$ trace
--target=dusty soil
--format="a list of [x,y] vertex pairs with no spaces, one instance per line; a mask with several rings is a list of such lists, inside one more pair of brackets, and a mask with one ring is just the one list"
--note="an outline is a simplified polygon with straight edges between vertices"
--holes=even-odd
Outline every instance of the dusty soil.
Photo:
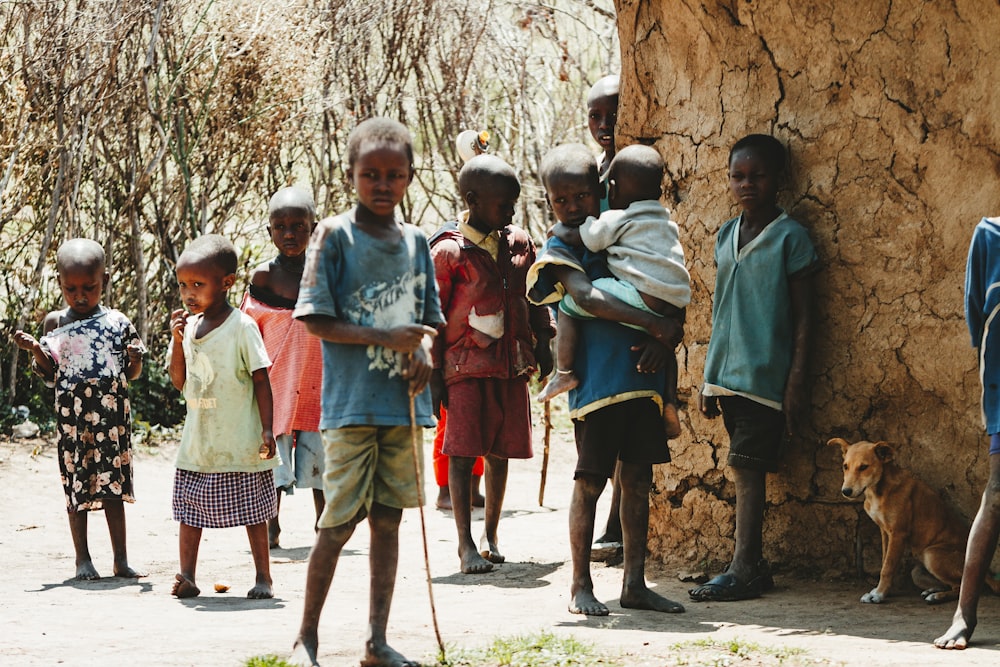
[[[993,665],[1000,663],[1000,598],[984,597],[974,647],[960,654],[935,650],[928,642],[946,628],[954,606],[929,607],[907,585],[885,606],[861,605],[857,598],[871,587],[872,581],[819,581],[778,571],[776,589],[758,600],[737,603],[687,604],[686,584],[676,578],[683,566],[650,571],[647,576],[657,590],[688,605],[686,614],[669,615],[623,610],[616,603],[622,570],[597,563],[594,570],[597,595],[612,607],[608,618],[583,618],[566,612],[569,581],[567,513],[574,456],[569,432],[554,435],[544,507],[537,505],[541,457],[512,464],[501,537],[508,562],[485,576],[459,574],[452,515],[429,508],[425,512],[435,599],[441,634],[449,646],[471,648],[488,644],[492,638],[545,631],[571,636],[624,658],[625,665],[711,664],[756,665],[797,664],[889,665],[940,664]],[[139,502],[127,508],[130,562],[149,574],[138,581],[108,578],[93,582],[73,581],[74,564],[53,446],[49,441],[0,441],[0,559],[6,574],[0,581],[0,663],[12,665],[241,665],[249,656],[288,653],[300,619],[307,560],[312,540],[311,497],[303,492],[284,501],[282,549],[271,552],[276,599],[251,602],[242,596],[252,586],[253,573],[245,531],[237,529],[204,532],[198,571],[202,597],[180,601],[169,594],[177,564],[177,527],[170,515],[173,444],[139,448],[136,467]],[[323,665],[356,665],[360,656],[367,612],[367,530],[361,527],[343,554],[321,623],[321,656]],[[432,664],[436,650],[422,555],[419,512],[407,511],[401,533],[401,562],[389,630],[390,642],[405,654]],[[90,529],[92,552],[99,572],[111,573],[111,552],[102,516],[93,516]],[[703,640],[759,646],[740,658],[707,648]],[[216,582],[232,586],[226,594],[211,591]],[[436,491],[430,481],[427,496]]]

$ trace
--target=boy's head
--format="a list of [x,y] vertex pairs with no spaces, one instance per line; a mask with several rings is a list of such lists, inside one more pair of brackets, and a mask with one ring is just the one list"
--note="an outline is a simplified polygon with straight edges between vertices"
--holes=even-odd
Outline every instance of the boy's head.
[[773,136],[761,134],[751,134],[736,142],[730,152],[728,169],[729,183],[732,195],[745,211],[752,211],[758,210],[770,212],[776,205],[781,176],[785,170],[786,154],[784,146]]
[[643,145],[630,145],[621,150],[611,162],[608,179],[608,187],[609,205],[615,209],[622,209],[637,201],[648,200],[659,200],[662,194],[662,182],[665,168],[662,158],[656,149]]
[[289,257],[301,256],[306,250],[311,232],[314,226],[316,215],[315,205],[311,194],[301,188],[287,187],[276,192],[269,201],[269,223],[267,228],[273,243],[282,255]]
[[187,310],[192,313],[198,313],[213,309],[227,302],[227,293],[234,283],[238,262],[236,250],[229,240],[217,234],[206,234],[192,241],[184,250],[178,259],[176,267],[176,275],[182,299]]
[[552,149],[544,157],[540,166],[540,177],[546,192],[546,198],[558,222],[572,226],[578,226],[589,216],[597,217],[600,213],[600,201],[603,195],[603,189],[598,171],[598,166],[591,151],[582,144],[563,144]]
[[609,75],[598,80],[591,88],[587,97],[588,126],[594,139],[608,155],[614,155],[616,151],[614,134],[616,125],[619,100],[619,75]]
[[411,135],[407,128],[397,121],[386,118],[377,117],[363,121],[351,133],[348,139],[348,178],[353,184],[360,204],[379,217],[391,218],[397,205],[404,199],[406,189],[413,178],[413,148]]
[[503,228],[510,224],[514,216],[516,203],[520,194],[520,185],[513,168],[501,159],[493,155],[483,154],[471,158],[460,170],[458,180],[459,192],[469,212],[468,224],[485,233]]
[[94,311],[100,303],[101,297],[109,278],[106,267],[104,250],[101,245],[90,239],[77,238],[65,241],[57,250],[56,258],[57,280],[65,301],[72,311],[79,315],[85,315]]

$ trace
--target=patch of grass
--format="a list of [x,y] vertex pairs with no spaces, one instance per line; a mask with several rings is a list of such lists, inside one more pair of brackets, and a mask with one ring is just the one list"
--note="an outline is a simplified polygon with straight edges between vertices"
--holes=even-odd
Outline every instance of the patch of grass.
[[810,657],[803,648],[784,646],[766,646],[736,638],[721,640],[708,638],[678,643],[671,646],[671,655],[665,667],[734,667],[741,666],[768,667],[772,666],[793,667],[802,667],[820,665],[833,665],[840,664],[823,658]]
[[291,664],[275,655],[270,654],[268,655],[255,656],[246,660],[243,667],[293,667]]
[[610,667],[624,667],[621,659],[616,656],[609,656],[601,653],[591,645],[582,642],[572,637],[561,637],[549,632],[544,631],[536,634],[495,638],[489,646],[479,649],[462,649],[449,646],[447,660],[434,663],[438,667],[582,667],[599,665]]

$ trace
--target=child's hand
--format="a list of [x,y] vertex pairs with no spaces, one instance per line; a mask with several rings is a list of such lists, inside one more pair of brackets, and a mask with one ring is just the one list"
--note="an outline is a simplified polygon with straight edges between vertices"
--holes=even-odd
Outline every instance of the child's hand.
[[179,309],[171,312],[170,328],[173,340],[178,343],[182,343],[188,315],[187,310]]
[[126,351],[129,358],[130,362],[135,363],[142,361],[144,354],[148,351],[143,344],[130,344],[126,346]]
[[538,367],[538,375],[540,380],[543,380],[551,375],[554,365],[551,348],[549,344],[549,340],[539,340],[535,347],[534,354]]
[[406,354],[412,353],[419,348],[424,341],[425,336],[433,337],[437,335],[437,330],[432,327],[420,324],[410,324],[391,328],[387,330],[387,339],[384,344],[385,347]]
[[719,416],[721,413],[719,406],[718,396],[707,396],[700,392],[698,393],[698,407],[700,412],[708,419],[713,419]]
[[262,443],[259,449],[259,455],[262,460],[272,459],[276,454],[276,442],[272,430],[268,429],[264,429],[262,432]]
[[416,396],[426,387],[430,380],[434,369],[429,362],[430,357],[429,350],[431,338],[428,336],[425,344],[418,347],[410,354],[404,357],[402,375],[403,379],[409,380],[409,391],[411,396]]
[[684,333],[683,324],[673,317],[655,317],[648,328],[649,333],[659,341],[671,350],[675,350],[683,338]]
[[640,356],[636,369],[639,373],[656,373],[663,369],[666,365],[667,355],[673,354],[673,350],[668,348],[654,338],[650,336],[644,342],[632,347],[631,350],[640,352]]
[[37,340],[31,335],[21,330],[17,330],[14,336],[14,342],[20,349],[32,352],[39,344]]

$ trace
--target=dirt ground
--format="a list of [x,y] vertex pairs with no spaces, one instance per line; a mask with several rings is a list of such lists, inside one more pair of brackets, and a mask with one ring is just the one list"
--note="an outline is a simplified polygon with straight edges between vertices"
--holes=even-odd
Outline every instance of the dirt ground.
[[[556,432],[552,446],[544,508],[537,505],[541,446],[533,460],[512,463],[500,540],[509,561],[488,575],[470,576],[459,574],[452,515],[429,507],[425,512],[435,599],[441,634],[450,647],[480,648],[496,637],[545,632],[571,636],[623,658],[623,664],[661,666],[680,664],[733,665],[815,664],[852,665],[1000,665],[1000,597],[984,597],[974,647],[960,653],[937,650],[928,643],[946,628],[954,606],[927,607],[908,586],[884,606],[862,605],[857,601],[872,581],[814,581],[777,571],[777,588],[759,600],[733,603],[690,604],[676,568],[650,569],[647,576],[656,590],[688,606],[684,615],[622,610],[617,604],[621,568],[594,564],[596,592],[613,610],[607,618],[586,618],[566,612],[569,582],[567,515],[574,455],[569,432]],[[137,503],[127,508],[130,562],[149,574],[138,581],[108,578],[93,582],[73,581],[74,564],[53,446],[49,441],[0,440],[0,560],[6,573],[0,580],[0,661],[4,665],[103,665],[109,664],[235,666],[258,654],[288,654],[300,619],[307,560],[313,536],[310,495],[301,492],[284,500],[282,548],[271,552],[276,599],[253,602],[242,597],[253,584],[253,572],[245,530],[205,531],[197,573],[203,596],[179,601],[169,594],[177,563],[177,527],[169,512],[174,444],[138,448],[136,468]],[[344,553],[320,624],[322,665],[356,665],[361,654],[368,602],[367,530],[361,526]],[[421,545],[419,512],[406,511],[401,532],[401,561],[389,629],[390,643],[409,657],[433,663],[436,650]],[[111,573],[111,553],[103,516],[91,517],[91,548],[99,573]],[[710,643],[756,645],[744,658],[705,648]],[[216,582],[232,586],[226,594],[211,591]],[[432,481],[426,487],[431,502],[436,491]],[[598,516],[606,515],[605,497]]]

